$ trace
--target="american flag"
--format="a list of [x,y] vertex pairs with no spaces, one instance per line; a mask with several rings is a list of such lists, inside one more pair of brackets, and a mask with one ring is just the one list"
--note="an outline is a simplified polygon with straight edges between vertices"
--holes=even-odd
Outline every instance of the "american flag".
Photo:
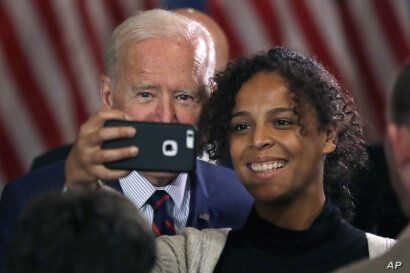
[[266,49],[276,45],[283,45],[315,56],[331,70],[346,88],[353,93],[362,113],[367,120],[367,134],[370,142],[381,142],[384,130],[383,124],[387,93],[391,88],[398,71],[410,57],[410,0],[192,0],[170,0],[166,1],[144,0],[0,0],[0,191],[4,184],[27,171],[34,157],[51,148],[73,141],[80,125],[91,114],[100,108],[98,75],[103,72],[103,51],[111,32],[123,19],[137,11],[158,7],[164,8],[191,7],[199,8],[211,15],[225,30],[230,41],[232,58]]

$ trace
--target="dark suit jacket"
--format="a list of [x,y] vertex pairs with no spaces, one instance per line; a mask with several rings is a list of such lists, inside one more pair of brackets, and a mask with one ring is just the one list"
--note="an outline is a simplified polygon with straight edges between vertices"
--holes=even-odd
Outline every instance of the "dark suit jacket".
[[33,171],[59,161],[65,160],[67,158],[70,151],[72,147],[72,144],[65,144],[65,145],[54,148],[51,149],[35,157],[30,167],[30,171]]
[[[238,180],[235,174],[232,170],[222,167],[213,165],[203,161],[197,160],[197,164],[195,172],[189,174],[191,189],[190,211],[188,219],[187,226],[195,227],[200,229],[207,228],[216,228],[227,227],[238,228],[242,226],[247,217],[252,205],[253,199]],[[64,172],[64,162],[63,160],[30,173],[6,185],[3,191],[0,202],[0,246],[1,248],[0,257],[4,257],[4,251],[11,238],[12,232],[17,219],[21,212],[27,205],[30,200],[46,192],[53,191],[62,191],[65,179]],[[123,193],[118,180],[114,181],[107,181],[106,184]]]

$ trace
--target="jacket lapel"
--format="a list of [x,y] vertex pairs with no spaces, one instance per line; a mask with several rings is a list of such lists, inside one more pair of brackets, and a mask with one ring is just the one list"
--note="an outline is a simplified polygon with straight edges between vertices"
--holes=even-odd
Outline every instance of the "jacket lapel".
[[210,194],[207,190],[206,184],[203,176],[201,170],[201,166],[197,160],[196,171],[190,173],[188,177],[191,189],[190,206],[190,211],[187,223],[187,226],[194,227],[199,229],[210,228],[215,227],[216,222],[217,224],[218,213],[210,207],[210,202],[209,198]]

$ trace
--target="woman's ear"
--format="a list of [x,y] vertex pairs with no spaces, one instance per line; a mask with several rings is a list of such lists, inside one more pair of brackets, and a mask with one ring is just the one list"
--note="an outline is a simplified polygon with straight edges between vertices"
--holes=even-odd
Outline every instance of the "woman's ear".
[[332,152],[336,149],[337,143],[337,126],[334,124],[333,124],[325,131],[326,133],[326,138],[325,143],[323,148],[323,152],[324,154],[328,154]]
[[113,93],[111,80],[108,76],[102,75],[100,78],[100,93],[104,110],[109,110],[113,108]]

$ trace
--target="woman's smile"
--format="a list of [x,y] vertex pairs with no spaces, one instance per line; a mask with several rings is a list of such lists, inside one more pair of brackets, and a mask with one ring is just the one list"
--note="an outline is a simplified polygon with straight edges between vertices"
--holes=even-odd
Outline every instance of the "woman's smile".
[[288,163],[288,160],[274,156],[264,156],[262,157],[255,157],[250,159],[246,165],[251,175],[257,179],[265,180],[266,179],[272,179],[277,176]]

